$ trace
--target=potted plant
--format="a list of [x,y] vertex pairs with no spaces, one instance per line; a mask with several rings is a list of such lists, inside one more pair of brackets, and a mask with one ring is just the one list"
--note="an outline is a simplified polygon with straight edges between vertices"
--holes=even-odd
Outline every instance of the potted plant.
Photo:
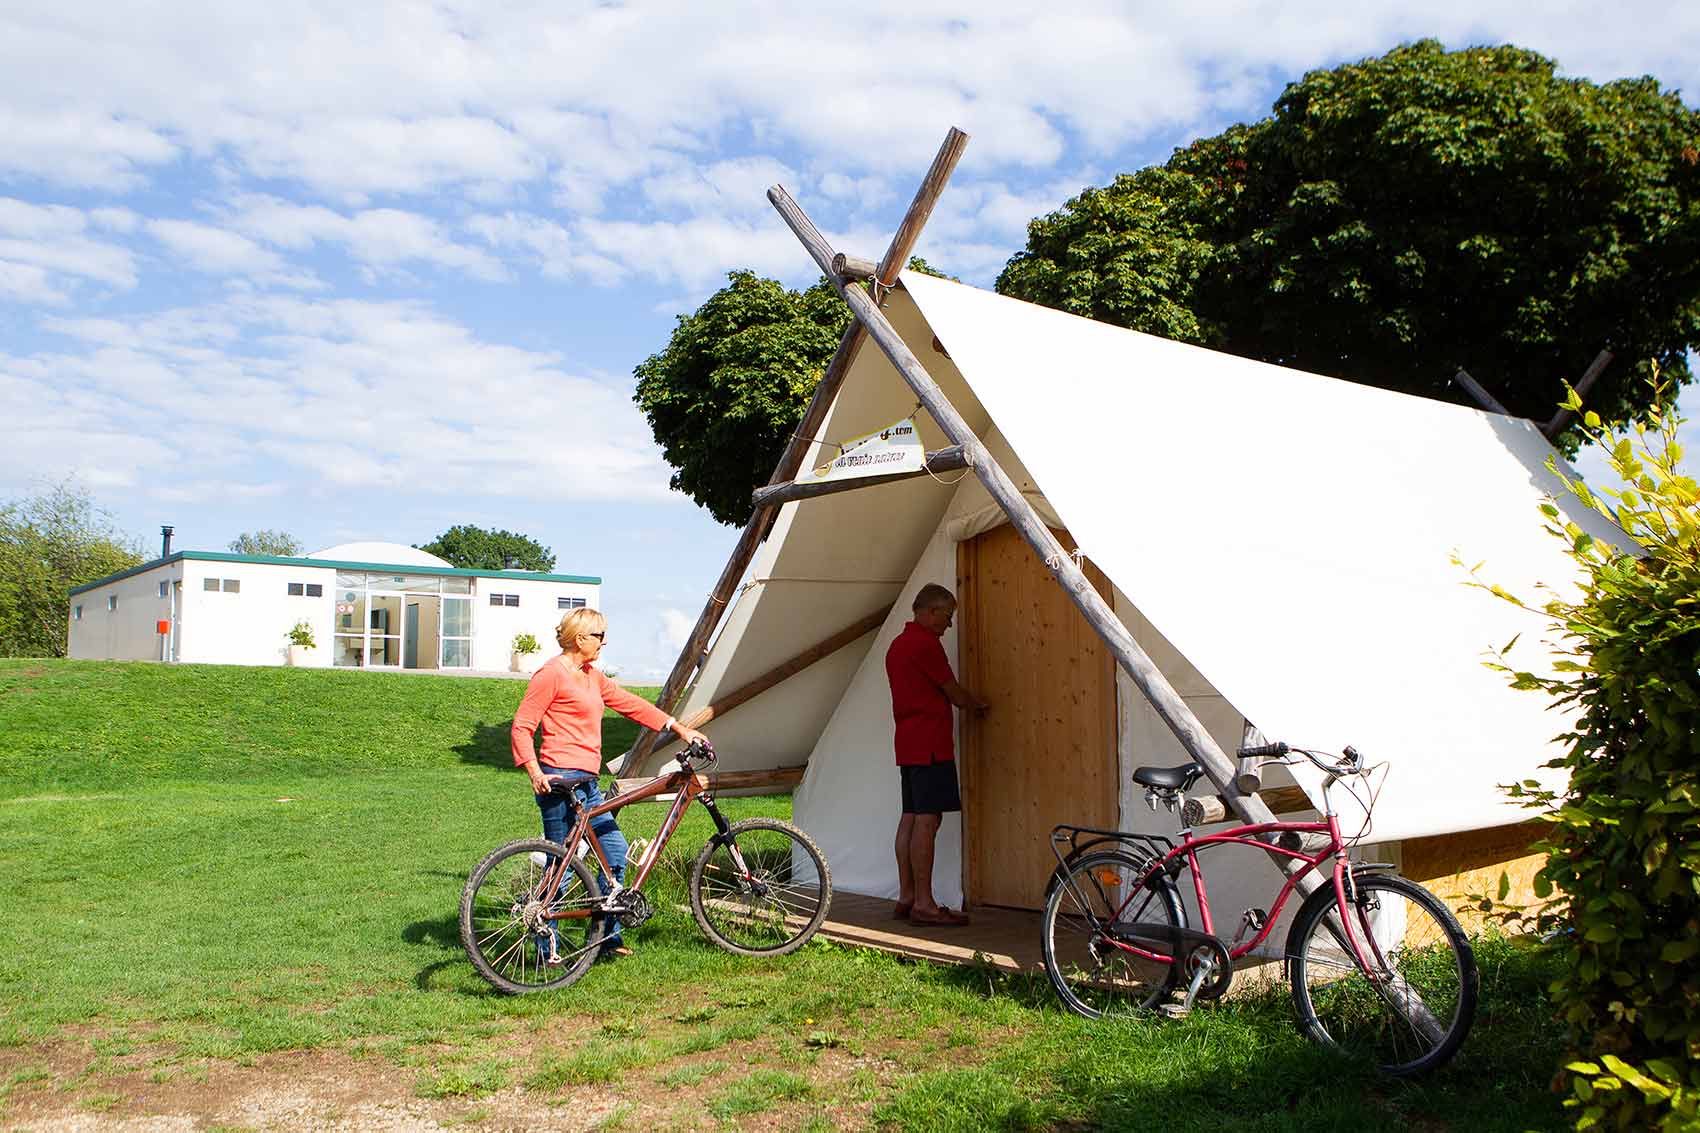
[[304,619],[297,622],[288,632],[288,665],[293,666],[301,666],[306,662],[308,653],[316,648],[316,640],[309,622]]
[[523,632],[515,635],[512,641],[511,672],[528,672],[530,657],[537,655],[541,651],[537,638],[529,632]]

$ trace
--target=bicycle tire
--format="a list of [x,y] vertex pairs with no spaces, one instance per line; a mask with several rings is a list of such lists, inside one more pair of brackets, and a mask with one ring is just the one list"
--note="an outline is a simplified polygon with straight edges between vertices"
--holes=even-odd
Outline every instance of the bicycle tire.
[[[582,861],[568,860],[568,871],[555,895],[546,902],[539,892],[548,858],[567,856],[563,846],[539,838],[511,842],[493,849],[473,870],[463,889],[459,911],[460,940],[478,975],[506,994],[526,994],[566,987],[580,978],[592,966],[607,931],[606,918],[591,917],[543,922],[540,913],[570,907],[589,907],[601,900],[601,889],[593,872]],[[548,923],[554,924],[555,950],[562,962],[550,965],[543,957],[546,939],[541,931]]]
[[[1079,857],[1069,866],[1047,898],[1041,927],[1045,971],[1064,1006],[1085,1018],[1125,1017],[1147,1011],[1167,996],[1176,984],[1177,964],[1141,958],[1106,942],[1106,930],[1115,912],[1126,902],[1118,888],[1145,874],[1151,865],[1125,852],[1108,850]],[[1169,877],[1160,874],[1146,883],[1147,898],[1129,903],[1122,922],[1160,923],[1186,928],[1186,911]]]
[[1378,979],[1364,973],[1328,918],[1337,909],[1332,884],[1315,891],[1301,907],[1290,930],[1287,953],[1292,993],[1301,1032],[1317,1043],[1335,1048],[1352,1058],[1371,1060],[1384,1074],[1415,1077],[1448,1062],[1462,1044],[1473,1022],[1478,994],[1478,975],[1472,948],[1454,915],[1427,889],[1395,874],[1357,873],[1351,930],[1382,960]]
[[[743,956],[776,956],[791,953],[813,936],[827,915],[832,895],[830,870],[822,853],[805,832],[782,820],[753,817],[730,825],[729,842],[711,839],[694,860],[689,883],[691,910],[702,933],[722,949]],[[734,843],[750,872],[740,871],[729,847]]]

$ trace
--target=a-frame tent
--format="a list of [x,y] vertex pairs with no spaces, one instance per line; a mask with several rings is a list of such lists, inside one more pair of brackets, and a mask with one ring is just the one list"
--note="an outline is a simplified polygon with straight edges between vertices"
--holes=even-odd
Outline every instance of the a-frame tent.
[[[1012,509],[985,476],[958,470],[784,504],[676,715],[686,719],[792,660],[782,679],[706,725],[729,770],[805,765],[793,812],[827,852],[839,889],[885,896],[896,891],[891,844],[898,808],[883,657],[921,584],[937,580],[959,591],[962,611],[945,645],[966,682],[992,698],[993,712],[959,734],[967,825],[946,824],[937,867],[940,900],[1034,907],[1052,862],[1045,835],[1057,821],[1166,831],[1173,819],[1149,814],[1127,778],[1136,765],[1181,763],[1198,752],[1102,632],[1052,579],[1074,567],[1053,549],[1044,563],[1008,523],[1021,510],[1079,550],[1085,576],[1218,750],[1233,751],[1248,721],[1270,738],[1335,750],[1350,742],[1387,767],[1371,837],[1384,855],[1420,841],[1428,849],[1526,821],[1499,784],[1540,777],[1566,720],[1483,665],[1485,654],[1520,634],[1539,637],[1540,622],[1469,583],[1457,555],[1515,593],[1570,584],[1574,570],[1536,508],[1560,486],[1543,465],[1554,452],[1534,425],[1507,417],[1268,365],[1107,326],[934,278],[907,273],[879,295],[882,329],[896,336],[1027,506]],[[841,442],[915,413],[918,392],[885,340],[855,352],[815,437]],[[915,415],[928,450],[962,443],[925,411]],[[1610,524],[1578,506],[1568,516],[1601,539],[1620,537]],[[638,750],[626,771],[652,769],[664,754]],[[819,441],[805,455],[809,466],[832,456]]]

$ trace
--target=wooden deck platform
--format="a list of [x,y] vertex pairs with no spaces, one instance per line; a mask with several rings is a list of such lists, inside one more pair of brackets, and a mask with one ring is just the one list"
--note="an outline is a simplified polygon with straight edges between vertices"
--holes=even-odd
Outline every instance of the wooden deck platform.
[[1043,971],[1039,912],[990,907],[969,908],[970,924],[963,926],[922,926],[893,918],[894,901],[839,891],[818,934],[834,941],[943,964],[972,964],[979,955],[985,963],[1006,971]]

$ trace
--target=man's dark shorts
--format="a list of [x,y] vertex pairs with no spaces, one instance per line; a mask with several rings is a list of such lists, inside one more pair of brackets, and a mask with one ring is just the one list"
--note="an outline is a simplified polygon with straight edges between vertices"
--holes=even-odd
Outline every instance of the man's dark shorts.
[[927,765],[900,766],[902,806],[902,813],[923,814],[940,814],[961,811],[961,802],[954,760]]

